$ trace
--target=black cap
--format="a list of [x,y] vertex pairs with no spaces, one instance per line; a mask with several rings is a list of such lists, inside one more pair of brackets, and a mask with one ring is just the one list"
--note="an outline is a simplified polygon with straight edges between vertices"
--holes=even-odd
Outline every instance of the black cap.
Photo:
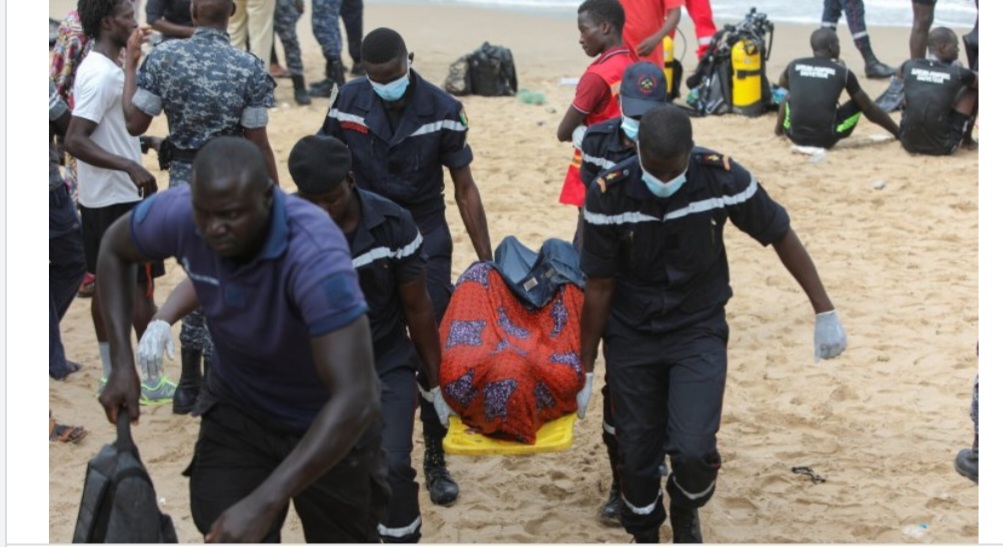
[[334,189],[346,179],[352,165],[352,156],[346,144],[334,137],[318,135],[310,135],[299,140],[291,150],[288,161],[288,169],[299,191],[308,194],[322,194]]
[[638,118],[650,109],[667,104],[667,87],[665,75],[663,69],[650,62],[645,61],[635,63],[627,67],[622,76],[620,91],[621,103],[621,111],[624,116]]

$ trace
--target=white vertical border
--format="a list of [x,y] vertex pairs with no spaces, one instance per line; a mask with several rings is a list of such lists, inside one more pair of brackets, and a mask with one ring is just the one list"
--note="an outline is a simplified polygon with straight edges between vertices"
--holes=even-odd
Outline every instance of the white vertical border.
[[3,84],[0,89],[4,107],[0,119],[4,127],[1,163],[5,169],[0,197],[5,211],[0,242],[3,249],[0,276],[3,282],[3,331],[5,400],[3,412],[5,435],[3,532],[7,543],[48,543],[48,441],[42,433],[48,405],[48,385],[42,362],[47,351],[47,311],[42,306],[43,293],[47,290],[47,263],[43,255],[47,205],[41,190],[45,175],[43,167],[48,161],[41,148],[42,139],[47,137],[44,111],[47,104],[46,84],[48,57],[42,39],[46,32],[46,2],[5,2],[1,17],[6,31],[0,49],[3,66]]

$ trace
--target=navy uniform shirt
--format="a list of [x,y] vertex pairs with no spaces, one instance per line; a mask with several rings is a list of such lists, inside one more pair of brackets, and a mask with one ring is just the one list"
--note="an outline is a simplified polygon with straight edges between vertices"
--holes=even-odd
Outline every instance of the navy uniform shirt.
[[466,142],[467,122],[461,103],[434,85],[425,81],[412,68],[409,88],[410,100],[395,125],[391,124],[385,103],[375,94],[368,78],[356,78],[339,90],[333,101],[320,133],[336,137],[346,143],[353,155],[352,167],[359,187],[376,193],[391,200],[407,209],[421,229],[426,232],[434,225],[444,223],[445,206],[443,168],[462,168],[472,163],[473,154]]
[[[253,129],[266,127],[268,119],[267,109],[274,106],[274,81],[267,72],[262,61],[250,53],[233,48],[226,33],[217,29],[199,27],[191,38],[166,42],[153,49],[140,67],[137,78],[137,90],[132,102],[138,109],[150,116],[158,116],[162,110],[167,117],[171,142],[179,149],[198,150],[214,137],[224,135],[243,135],[243,128]],[[170,168],[171,186],[191,181],[191,162],[172,161]]]
[[784,208],[772,200],[750,173],[727,157],[703,148],[695,148],[690,158],[686,183],[669,198],[658,198],[649,191],[642,180],[637,156],[627,160],[600,176],[588,191],[584,213],[585,227],[581,266],[587,277],[616,279],[616,291],[608,329],[623,326],[629,331],[663,333],[687,327],[720,312],[732,294],[727,260],[722,236],[725,222],[729,220],[765,246],[776,242],[789,231],[789,218]]
[[617,117],[589,126],[582,142],[582,162],[580,170],[582,181],[588,189],[598,174],[614,167],[617,163],[636,155],[636,148],[631,144],[625,144],[620,128],[622,117]]
[[305,433],[331,394],[319,378],[311,349],[311,340],[347,326],[368,311],[344,236],[326,213],[303,200],[289,198],[276,186],[266,239],[256,258],[242,265],[219,256],[198,233],[193,219],[189,186],[184,186],[156,194],[136,207],[131,215],[131,233],[141,255],[155,261],[175,256],[194,284],[216,350],[210,385],[212,394],[275,428],[296,433]]
[[403,306],[397,287],[420,278],[425,269],[425,259],[422,253],[422,238],[411,216],[406,210],[387,199],[370,192],[356,188],[356,193],[360,201],[361,217],[350,243],[353,265],[358,273],[360,286],[369,307],[369,318],[377,369],[380,375],[402,366],[416,368],[417,355],[407,333]]

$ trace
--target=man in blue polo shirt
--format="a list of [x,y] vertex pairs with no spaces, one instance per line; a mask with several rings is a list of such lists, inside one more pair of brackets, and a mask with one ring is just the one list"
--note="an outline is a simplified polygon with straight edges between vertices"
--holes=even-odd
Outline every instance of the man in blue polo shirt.
[[[471,172],[472,152],[466,142],[467,122],[461,103],[434,85],[421,78],[411,66],[413,58],[399,33],[389,28],[378,28],[367,34],[362,43],[362,63],[367,76],[349,82],[335,94],[320,133],[335,137],[347,144],[353,155],[353,170],[358,186],[392,200],[411,214],[422,235],[427,259],[427,287],[438,321],[444,315],[451,293],[452,239],[445,215],[443,166],[447,168],[455,187],[455,202],[479,260],[491,260],[492,254],[486,218],[478,189]],[[446,430],[439,424],[432,407],[423,401],[421,411],[425,447],[424,469],[431,499],[435,504],[448,505],[457,500],[459,489],[446,469],[442,443]]]
[[[183,265],[206,315],[218,358],[194,413],[202,416],[198,443],[189,469],[192,516],[208,542],[278,542],[290,499],[294,502],[308,542],[378,542],[377,526],[388,495],[385,464],[380,447],[380,393],[373,360],[365,303],[344,236],[321,210],[301,200],[288,198],[271,183],[263,155],[253,143],[237,137],[222,137],[208,143],[195,158],[191,186],[168,190],[113,224],[103,242],[98,267],[110,336],[114,368],[100,400],[112,424],[121,410],[137,420],[139,389],[128,332],[132,292],[123,290],[136,262],[173,256]],[[167,321],[177,320],[196,304],[190,299],[183,305],[165,304]]]
[[[438,384],[441,348],[432,304],[425,286],[425,258],[423,254],[423,239],[409,213],[389,200],[355,186],[351,153],[344,143],[329,136],[306,136],[291,149],[288,164],[299,196],[324,209],[349,239],[354,266],[359,274],[361,288],[370,308],[369,314],[377,372],[383,385],[381,401],[384,410],[383,445],[388,457],[391,497],[387,512],[378,527],[384,543],[418,542],[421,537],[421,521],[418,498],[419,489],[411,459],[417,390],[432,401],[442,426],[447,425],[450,410],[443,398]],[[420,369],[429,386],[417,385],[414,373]]]
[[725,156],[693,145],[691,121],[682,110],[665,105],[646,112],[641,120],[637,137],[637,155],[599,176],[588,190],[584,215],[586,221],[581,265],[587,279],[581,324],[581,360],[587,373],[592,373],[602,337],[608,382],[612,395],[621,465],[622,523],[637,543],[657,543],[666,514],[661,496],[659,467],[669,455],[672,472],[666,484],[674,543],[703,542],[697,510],[712,497],[721,460],[716,444],[726,377],[728,330],[724,308],[732,294],[723,239],[724,224],[729,220],[764,246],[770,245],[807,295],[816,314],[815,358],[836,358],[846,348],[846,336],[811,259],[792,228],[785,208],[774,202],[748,171]]

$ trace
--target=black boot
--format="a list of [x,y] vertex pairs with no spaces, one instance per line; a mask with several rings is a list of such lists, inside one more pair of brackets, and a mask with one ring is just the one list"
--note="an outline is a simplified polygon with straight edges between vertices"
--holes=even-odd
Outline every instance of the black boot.
[[457,484],[452,478],[446,467],[444,453],[441,439],[434,438],[424,433],[425,446],[424,465],[425,481],[433,504],[447,506],[458,500],[459,488]]
[[865,76],[870,79],[882,79],[891,77],[895,73],[894,69],[879,61],[874,54],[869,45],[860,49],[865,62]]
[[602,438],[607,450],[611,472],[612,482],[608,499],[601,507],[598,515],[601,523],[610,526],[621,526],[621,520],[620,512],[623,504],[620,491],[618,461],[619,463],[619,446],[615,435],[604,430]]
[[653,544],[660,543],[659,531],[657,528],[652,531],[635,534],[634,537],[633,543],[642,544]]
[[324,80],[312,83],[310,85],[309,93],[311,97],[321,97],[325,98],[330,96],[334,85],[342,86],[345,84],[344,69],[340,59],[328,59],[326,64],[325,71],[326,76]]
[[294,89],[294,98],[296,103],[302,106],[311,104],[311,97],[309,93],[306,89],[305,83],[303,75],[292,75],[291,77]]
[[194,408],[201,389],[203,380],[201,367],[202,357],[202,350],[183,349],[181,351],[181,363],[182,367],[181,376],[173,400],[173,413],[178,414],[189,414]]
[[670,503],[670,523],[672,528],[673,538],[673,543],[703,543],[698,511],[696,508],[689,509],[680,507],[674,504]]

